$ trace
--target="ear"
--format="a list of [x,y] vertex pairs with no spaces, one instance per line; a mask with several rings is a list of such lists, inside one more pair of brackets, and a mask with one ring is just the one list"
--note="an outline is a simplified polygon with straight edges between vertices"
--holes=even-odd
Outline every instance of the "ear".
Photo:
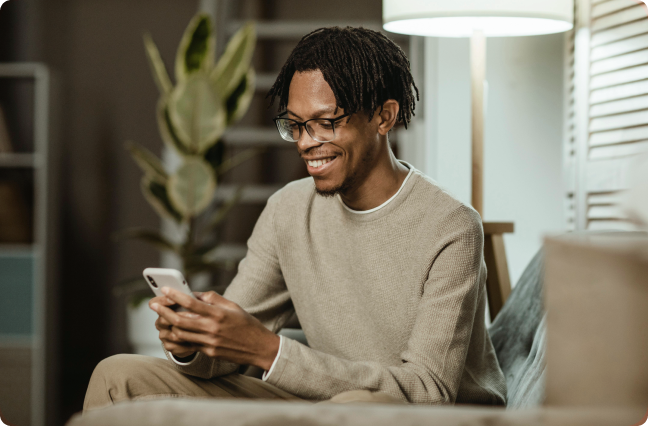
[[382,106],[382,111],[378,110],[379,122],[378,130],[381,135],[386,135],[393,127],[396,123],[399,110],[399,105],[397,101],[392,99],[388,99]]

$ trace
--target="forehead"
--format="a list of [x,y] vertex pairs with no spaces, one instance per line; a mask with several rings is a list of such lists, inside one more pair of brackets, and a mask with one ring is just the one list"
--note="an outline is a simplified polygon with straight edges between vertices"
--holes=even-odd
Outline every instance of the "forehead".
[[319,70],[313,70],[314,71],[296,72],[293,76],[289,89],[289,94],[287,108],[290,113],[304,119],[333,114],[338,110],[334,94],[330,87]]

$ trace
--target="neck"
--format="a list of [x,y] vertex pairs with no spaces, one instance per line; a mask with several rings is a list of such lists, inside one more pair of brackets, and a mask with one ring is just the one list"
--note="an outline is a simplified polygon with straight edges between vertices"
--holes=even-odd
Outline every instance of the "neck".
[[379,154],[377,163],[357,187],[340,194],[343,201],[349,208],[360,211],[369,210],[379,206],[391,198],[400,188],[408,173],[408,169],[398,161],[385,141],[383,148]]

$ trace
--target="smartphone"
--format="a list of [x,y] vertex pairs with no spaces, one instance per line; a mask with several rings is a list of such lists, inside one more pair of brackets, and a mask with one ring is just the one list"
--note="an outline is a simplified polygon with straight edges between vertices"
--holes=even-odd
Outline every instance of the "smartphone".
[[[147,268],[143,271],[143,275],[148,284],[156,296],[164,296],[160,289],[164,286],[175,289],[192,297],[196,298],[190,289],[185,278],[180,271],[168,268]],[[186,309],[179,306],[175,306],[175,311],[186,311]]]

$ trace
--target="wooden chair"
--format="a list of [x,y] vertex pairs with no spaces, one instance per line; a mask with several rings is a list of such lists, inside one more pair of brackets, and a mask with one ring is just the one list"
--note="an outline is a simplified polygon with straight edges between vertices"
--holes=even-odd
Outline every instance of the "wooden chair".
[[488,272],[486,285],[488,302],[491,321],[493,321],[506,301],[511,291],[511,285],[503,237],[503,233],[510,233],[514,232],[514,223],[510,222],[483,222],[484,234],[484,256]]

